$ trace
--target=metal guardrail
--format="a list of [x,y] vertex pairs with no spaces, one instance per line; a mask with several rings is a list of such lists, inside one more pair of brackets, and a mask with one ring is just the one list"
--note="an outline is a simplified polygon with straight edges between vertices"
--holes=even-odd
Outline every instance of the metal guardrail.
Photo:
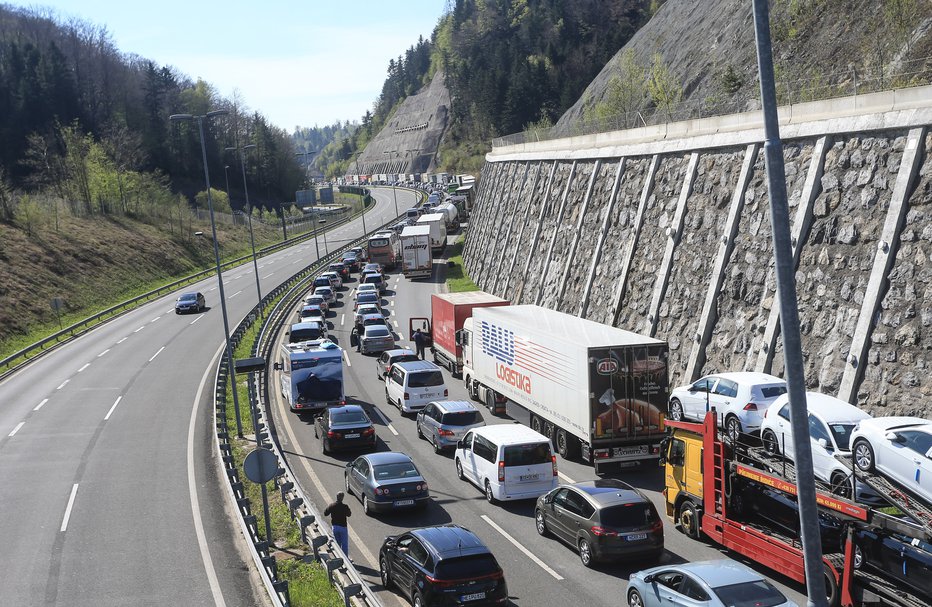
[[[263,404],[268,402],[268,370],[257,372],[249,385],[249,402],[260,434],[255,438],[256,446],[269,449],[275,453],[279,464],[275,480],[283,502],[288,505],[293,520],[298,524],[302,539],[313,551],[305,558],[317,560],[326,568],[331,584],[338,586],[346,605],[353,603],[365,607],[383,607],[381,602],[333,539],[332,529],[303,492],[276,441],[270,439],[269,424],[261,419],[271,420]],[[226,389],[229,382],[227,356],[225,350],[216,373],[214,412],[218,454],[228,480],[229,497],[237,506],[241,531],[251,542],[251,554],[270,597],[276,606],[289,607],[290,601],[287,581],[278,578],[276,561],[270,550],[273,546],[269,540],[261,540],[256,516],[251,513],[251,506],[242,481],[238,476],[229,429],[226,423]],[[280,296],[285,294],[266,317],[259,336],[252,349],[251,356],[263,355],[268,363],[273,357],[276,337],[291,313],[292,309],[317,272],[336,260],[344,250],[365,242],[367,234],[299,271],[266,295],[238,325],[231,336],[233,350],[238,346],[246,332],[259,317],[259,312]],[[368,233],[373,233],[396,223],[402,217],[397,217]],[[427,197],[422,195],[420,203]]]
[[[185,285],[196,282],[215,274],[217,269],[212,268],[185,277],[115,305],[75,323],[0,360],[0,380],[43,354],[132,309]],[[261,257],[304,241],[344,224],[358,217],[361,213],[356,213],[328,225],[326,230],[313,231],[263,248],[256,251],[257,257]],[[252,261],[252,255],[249,254],[221,264],[221,271]]]

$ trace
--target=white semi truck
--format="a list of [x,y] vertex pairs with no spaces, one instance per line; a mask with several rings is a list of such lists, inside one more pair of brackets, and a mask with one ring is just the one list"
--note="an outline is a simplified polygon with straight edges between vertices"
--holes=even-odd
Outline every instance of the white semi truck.
[[474,308],[456,337],[462,349],[464,383],[469,394],[497,413],[504,412],[507,400],[527,410],[529,427],[551,438],[561,456],[571,458],[578,456],[597,467],[610,463],[634,464],[659,458],[669,392],[666,342],[533,305]]
[[447,231],[446,219],[447,215],[444,213],[432,213],[422,215],[417,221],[417,225],[427,226],[429,229],[431,249],[435,252],[442,252],[446,245]]
[[428,277],[432,276],[432,260],[430,226],[424,225],[406,226],[401,233],[402,269],[404,275],[407,279]]

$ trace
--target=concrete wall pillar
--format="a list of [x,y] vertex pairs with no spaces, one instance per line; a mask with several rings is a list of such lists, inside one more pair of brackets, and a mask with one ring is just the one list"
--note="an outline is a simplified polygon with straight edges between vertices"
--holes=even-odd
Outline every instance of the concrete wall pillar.
[[536,294],[534,299],[535,305],[539,305],[543,293],[542,288],[543,288],[544,278],[548,272],[552,254],[557,238],[556,232],[560,229],[565,210],[566,204],[575,174],[578,161],[574,160],[561,198],[561,202],[554,228],[555,232],[551,240],[540,275],[540,279],[538,282]]
[[[515,206],[514,218],[510,224],[502,248],[502,253],[499,257],[499,264],[494,283],[488,292],[504,297],[499,290],[503,283],[503,275],[510,276],[513,270],[517,255],[517,244],[521,239],[525,228],[529,222],[528,211],[530,196],[522,196],[527,178],[531,171],[531,162],[529,161],[522,186],[518,193]],[[535,162],[534,174],[529,192],[533,193],[541,171],[542,161]],[[512,242],[512,236],[515,232],[515,226],[520,223],[521,227],[517,234],[517,242]],[[512,253],[510,264],[506,266],[505,262],[509,249]],[[523,212],[519,215],[519,210],[523,201],[525,203]]]
[[[532,242],[538,242],[543,224],[543,219],[548,207],[548,201],[558,163],[555,160],[552,165],[549,177],[542,196],[539,213]],[[532,251],[528,253],[524,264],[523,275],[527,275],[532,260],[534,256]],[[505,288],[506,294],[510,285],[511,277],[514,274],[509,274],[509,278]],[[510,299],[517,301],[518,293]],[[525,282],[521,288],[523,291]]]
[[626,246],[622,260],[622,265],[614,298],[614,306],[612,312],[612,325],[616,327],[621,311],[621,303],[624,296],[628,277],[642,226],[648,202],[653,189],[655,175],[660,162],[661,155],[654,155],[646,175],[643,188],[635,218],[631,237]]
[[677,205],[671,225],[667,229],[667,241],[663,260],[658,272],[649,309],[645,333],[651,336],[655,335],[659,315],[659,311],[665,292],[675,250],[681,235],[686,209],[686,203],[691,193],[699,158],[698,152],[693,152],[690,157]]
[[558,307],[561,303],[565,292],[569,272],[573,264],[574,258],[578,243],[581,236],[582,226],[585,219],[595,182],[601,166],[602,161],[600,159],[595,161],[594,165],[583,201],[582,208],[578,220],[570,247],[567,253],[559,287],[559,293],[556,300]]
[[919,127],[910,130],[907,137],[906,147],[903,154],[875,256],[851,345],[838,394],[839,399],[852,403],[856,403],[857,389],[864,374],[864,361],[869,345],[869,339],[874,323],[874,318],[883,298],[887,284],[887,278],[895,260],[896,249],[908,207],[910,187],[919,169],[926,129]]
[[728,216],[724,228],[706,296],[701,313],[697,330],[684,378],[686,382],[691,382],[698,378],[705,363],[705,351],[717,318],[717,301],[725,276],[725,271],[733,249],[744,204],[746,190],[750,180],[759,149],[759,143],[754,143],[747,146],[739,177],[734,191]]
[[[499,163],[492,163],[487,175],[482,180],[480,184],[480,190],[477,194],[477,202],[475,208],[471,211],[468,228],[468,236],[464,244],[463,257],[467,268],[467,272],[471,275],[475,274],[483,262],[481,241],[485,230],[489,229],[491,223],[488,219],[493,211],[494,203],[490,194],[500,175],[508,164],[506,161]],[[479,223],[479,217],[483,218],[482,224]]]
[[[620,158],[618,163],[614,180],[608,203],[607,202],[601,228],[598,239],[591,262],[584,290],[577,313],[578,317],[585,317],[587,311],[592,284],[594,279],[597,267],[601,260],[602,248],[609,230],[618,194],[619,187],[625,166],[625,158]],[[595,176],[596,171],[592,172]]]
[[[791,230],[791,239],[793,250],[793,259],[794,267],[798,266],[800,252],[807,238],[813,217],[812,212],[813,204],[821,189],[821,181],[824,163],[825,155],[831,144],[831,140],[827,135],[818,139],[814,147],[806,180]],[[775,298],[771,307],[764,335],[761,343],[755,370],[759,372],[770,372],[779,326],[779,305]]]
[[[530,169],[530,161],[523,161],[524,169],[520,183],[516,188],[514,182],[508,190],[507,200],[502,205],[502,211],[495,221],[495,230],[490,230],[486,239],[484,251],[487,256],[494,249],[495,255],[484,264],[474,282],[487,292],[489,288],[489,277],[495,278],[495,274],[501,269],[502,245],[505,241],[502,237],[502,232],[510,233],[513,223],[510,219],[514,217],[514,210],[521,191]],[[489,247],[493,242],[499,243],[495,246]],[[493,270],[493,261],[498,260]]]

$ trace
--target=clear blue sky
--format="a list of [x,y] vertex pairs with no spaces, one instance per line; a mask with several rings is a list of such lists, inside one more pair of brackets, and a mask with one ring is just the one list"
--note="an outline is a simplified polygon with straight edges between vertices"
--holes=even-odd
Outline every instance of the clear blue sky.
[[33,2],[5,0],[11,6],[51,8],[63,22],[75,17],[99,27],[105,27],[118,49],[125,54],[135,54],[176,68],[194,79],[201,78],[212,84],[220,95],[231,99],[236,90],[249,108],[260,112],[274,124],[291,133],[295,126],[323,126],[339,120],[359,120],[381,92],[389,60],[401,54],[422,35],[428,39],[443,11],[446,0],[404,0],[400,2],[369,0],[216,1],[60,0]]

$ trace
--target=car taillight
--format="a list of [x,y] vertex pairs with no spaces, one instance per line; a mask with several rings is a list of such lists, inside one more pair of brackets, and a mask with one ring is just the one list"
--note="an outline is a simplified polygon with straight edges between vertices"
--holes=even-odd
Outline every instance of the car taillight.
[[454,436],[454,432],[450,430],[442,429],[442,428],[438,430],[438,434],[441,436]]
[[663,524],[662,520],[658,518],[657,520],[653,522],[650,528],[651,531],[655,532],[663,529]]
[[405,392],[403,395],[403,398],[406,400],[410,399],[410,397],[409,393]]
[[327,433],[327,437],[330,438],[339,438],[339,433],[332,431],[328,431]]
[[552,455],[552,473],[555,478],[558,474],[557,459],[555,455]]
[[448,390],[445,388],[443,392],[443,396],[446,397],[448,396]]
[[362,433],[363,436],[369,436],[375,433],[375,432],[374,428],[370,427],[365,429]]
[[503,461],[500,461],[498,467],[498,478],[499,482],[504,482],[505,478],[505,466]]
[[744,408],[745,411],[757,411],[758,409],[757,404],[756,404],[752,402],[745,405]]
[[389,489],[387,488],[376,487],[374,490],[375,495],[379,496],[382,495],[386,496],[389,495]]
[[441,580],[425,574],[425,578],[436,588],[448,588],[456,585],[461,582],[454,580]]
[[416,485],[416,490],[421,491],[426,491],[428,490],[428,486],[426,482],[424,483],[420,483]]
[[594,526],[589,529],[593,535],[600,537],[617,537],[618,533],[610,529],[605,528],[600,526]]

